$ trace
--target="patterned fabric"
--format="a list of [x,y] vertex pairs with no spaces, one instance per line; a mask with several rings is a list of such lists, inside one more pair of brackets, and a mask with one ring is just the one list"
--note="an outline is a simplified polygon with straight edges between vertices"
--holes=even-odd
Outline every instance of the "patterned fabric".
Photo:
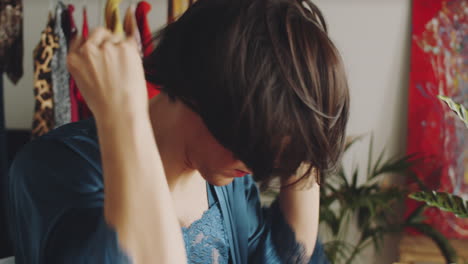
[[43,135],[51,130],[55,127],[54,110],[54,100],[52,84],[51,65],[52,59],[59,46],[53,31],[55,21],[49,13],[48,23],[41,35],[40,41],[37,45],[33,52],[34,66],[34,85],[35,107],[32,128],[32,137],[33,139]]
[[[78,88],[72,76],[70,75],[69,87],[70,91],[70,104],[71,118],[71,122],[76,122],[80,120],[79,115],[79,104],[77,96],[78,92]],[[68,6],[67,12],[64,12],[66,19],[63,19],[68,22],[64,26],[65,37],[67,38],[68,46],[75,35],[76,36],[77,32],[77,28],[74,20],[73,13],[75,9],[74,5],[70,4]]]
[[222,264],[227,264],[229,259],[229,245],[223,223],[221,212],[218,203],[216,203],[207,210],[200,219],[195,221],[187,228],[182,228],[186,251],[188,258],[188,264],[207,264],[211,263]]
[[59,47],[52,59],[52,79],[54,94],[55,110],[54,108],[55,128],[71,122],[70,92],[69,89],[69,75],[66,64],[67,54],[67,41],[62,26],[62,16],[63,12],[67,12],[67,8],[61,1],[57,4],[55,17],[56,21],[54,29],[54,34],[58,39]]
[[0,0],[0,74],[5,72],[11,81],[16,84],[23,75],[23,13],[21,0]]
[[123,33],[123,27],[120,18],[119,3],[120,5],[121,0],[108,0],[106,5],[105,12],[105,19],[106,27],[110,30],[115,33]]

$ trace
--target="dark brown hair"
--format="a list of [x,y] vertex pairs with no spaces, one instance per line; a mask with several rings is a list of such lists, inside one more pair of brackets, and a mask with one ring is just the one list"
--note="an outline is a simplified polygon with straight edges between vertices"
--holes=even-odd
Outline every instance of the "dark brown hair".
[[289,0],[200,0],[175,22],[168,25],[155,35],[155,51],[143,61],[148,81],[161,85],[163,90],[172,98],[183,101],[199,114],[214,137],[252,170],[257,181],[268,182],[275,174],[285,178],[296,171],[301,163],[305,162],[311,166],[305,175],[306,178],[314,166],[322,176],[334,169],[342,154],[349,109],[349,93],[342,61],[338,51],[328,36],[325,21],[319,9],[310,1]]

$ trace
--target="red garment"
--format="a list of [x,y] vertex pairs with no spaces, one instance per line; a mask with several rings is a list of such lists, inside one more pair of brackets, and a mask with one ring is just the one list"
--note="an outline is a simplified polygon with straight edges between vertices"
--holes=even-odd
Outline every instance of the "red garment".
[[148,95],[149,99],[150,99],[159,94],[160,92],[160,86],[154,84],[150,82],[146,82]]
[[89,34],[88,24],[87,20],[87,16],[86,7],[84,7],[83,10],[83,19],[82,34],[84,38],[87,38]]
[[[80,120],[79,111],[79,103],[77,97],[77,95],[79,92],[78,88],[72,76],[70,74],[69,86],[70,96],[71,118],[71,122],[76,122]],[[70,39],[70,40],[74,37],[76,36],[77,30],[73,15],[75,8],[71,3],[70,5],[69,3],[67,12],[69,25]]]
[[[92,113],[88,107],[86,103],[84,98],[79,90],[80,89],[76,89],[76,98],[78,102],[79,114],[79,119],[81,120],[90,118],[92,115]],[[86,8],[83,8],[83,18],[82,35],[85,39],[88,37],[89,33]]]
[[[153,49],[152,36],[147,16],[151,9],[151,4],[145,1],[139,2],[135,11],[135,15],[138,27],[143,48],[143,56],[145,57],[150,55]],[[159,86],[158,86],[147,81],[147,88],[148,96],[150,99],[160,93]]]
[[152,34],[150,29],[149,24],[147,17],[148,14],[151,10],[151,4],[145,1],[140,1],[142,2],[139,2],[135,11],[135,15],[143,47],[143,54],[146,58],[151,52],[153,48],[152,38]]

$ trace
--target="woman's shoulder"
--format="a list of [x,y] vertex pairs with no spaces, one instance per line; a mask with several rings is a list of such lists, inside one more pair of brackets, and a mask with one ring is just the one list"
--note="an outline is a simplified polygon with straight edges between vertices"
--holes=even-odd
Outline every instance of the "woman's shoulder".
[[64,140],[68,140],[76,138],[80,139],[81,138],[87,138],[92,141],[93,139],[97,141],[97,137],[96,124],[94,118],[89,118],[89,119],[67,124],[59,127],[40,137],[37,139],[47,139]]
[[94,120],[88,119],[83,121],[68,124],[55,129],[44,135],[28,143],[17,153],[13,162],[12,167],[58,167],[66,165],[71,169],[76,166],[84,163],[97,165],[100,163],[100,157],[98,140]]
[[16,155],[9,169],[8,183],[12,194],[17,194],[21,192],[25,192],[39,196],[43,199],[51,199],[56,196],[60,199],[64,199],[74,193],[88,193],[92,190],[99,190],[103,188],[102,169],[97,139],[92,131],[91,119],[86,121],[70,124],[59,128],[26,144]]

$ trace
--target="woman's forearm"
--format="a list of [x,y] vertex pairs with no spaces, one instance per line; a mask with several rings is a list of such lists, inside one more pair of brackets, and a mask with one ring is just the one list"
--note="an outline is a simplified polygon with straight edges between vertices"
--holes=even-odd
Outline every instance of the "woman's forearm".
[[135,263],[186,263],[186,254],[180,226],[178,222],[163,167],[154,137],[148,113],[144,110],[139,113],[121,111],[116,114],[107,115],[103,118],[96,117],[103,167],[105,191],[105,199],[104,210],[106,219],[110,225],[114,227],[118,235],[120,244],[127,252]]
[[[303,184],[307,185],[309,186],[302,186],[303,183],[299,183],[285,188],[281,190],[279,198],[280,207],[288,223],[292,228],[296,236],[297,241],[301,243],[305,248],[305,253],[309,256],[311,256],[314,250],[318,232],[320,197],[320,190],[319,186],[315,180],[315,175],[312,175],[308,180],[313,182]],[[296,181],[296,178],[292,178],[290,182]],[[289,183],[282,183],[286,185]]]

